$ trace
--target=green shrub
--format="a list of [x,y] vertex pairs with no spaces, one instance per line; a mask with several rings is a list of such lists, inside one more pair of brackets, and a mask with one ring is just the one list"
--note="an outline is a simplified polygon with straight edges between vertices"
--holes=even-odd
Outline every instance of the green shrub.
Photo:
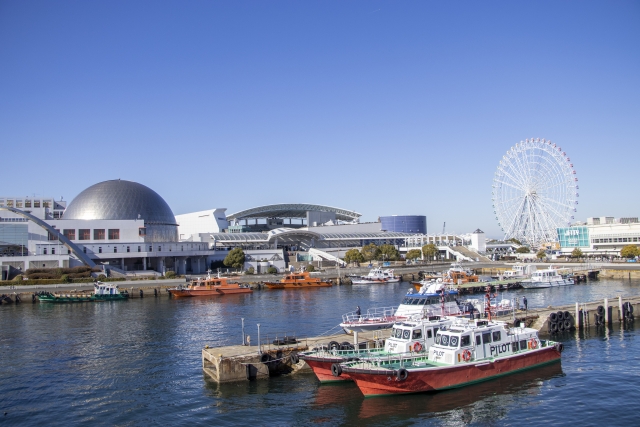
[[253,275],[255,270],[254,271],[254,267],[248,267],[250,268],[246,270],[246,274],[248,274]]
[[21,275],[16,275],[12,280],[15,282],[21,281],[19,282],[23,281],[23,276]]
[[276,268],[272,266],[268,268],[267,271],[268,274],[276,274],[278,272],[277,268]]
[[307,272],[314,272],[315,270],[315,266],[311,264],[307,266],[306,269]]
[[71,280],[69,276],[70,275],[64,274],[61,277],[61,282],[64,283],[70,283],[71,281]]
[[102,281],[103,281],[107,278],[104,274],[100,274],[99,276],[98,274],[97,280]]
[[173,271],[167,271],[165,274],[165,278],[170,279],[172,279],[176,277],[176,273]]

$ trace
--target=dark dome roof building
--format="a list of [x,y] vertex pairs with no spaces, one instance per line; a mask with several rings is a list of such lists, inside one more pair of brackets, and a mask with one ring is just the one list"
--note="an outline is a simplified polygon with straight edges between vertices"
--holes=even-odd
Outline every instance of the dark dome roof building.
[[178,240],[177,225],[173,212],[163,198],[154,191],[139,183],[123,180],[111,180],[94,184],[83,191],[72,201],[64,212],[63,219],[68,220],[144,220],[146,232],[145,241],[154,242],[166,241],[170,242]]

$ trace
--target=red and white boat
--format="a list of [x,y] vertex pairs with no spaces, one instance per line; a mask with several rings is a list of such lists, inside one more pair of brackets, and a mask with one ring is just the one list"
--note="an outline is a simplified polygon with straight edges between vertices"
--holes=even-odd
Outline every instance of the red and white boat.
[[177,287],[168,289],[172,296],[177,297],[187,297],[206,296],[232,294],[247,293],[251,293],[254,291],[247,285],[236,283],[229,283],[226,278],[222,277],[212,278],[209,271],[206,278],[198,278],[186,285],[178,285]]
[[309,351],[298,354],[299,358],[306,362],[321,382],[330,382],[350,380],[348,374],[340,374],[340,364],[346,362],[390,355],[396,355],[426,354],[433,343],[439,329],[453,324],[453,318],[432,317],[415,321],[405,321],[394,325],[390,337],[384,340],[384,346],[380,345],[382,340],[372,348],[360,348],[360,345],[352,345],[348,342],[340,343],[333,341]]
[[393,356],[343,363],[340,367],[357,385],[365,396],[374,396],[435,391],[461,387],[560,361],[563,345],[559,343],[539,339],[537,330],[524,327],[507,328],[506,323],[483,320],[458,319],[448,328],[439,330],[427,355]]

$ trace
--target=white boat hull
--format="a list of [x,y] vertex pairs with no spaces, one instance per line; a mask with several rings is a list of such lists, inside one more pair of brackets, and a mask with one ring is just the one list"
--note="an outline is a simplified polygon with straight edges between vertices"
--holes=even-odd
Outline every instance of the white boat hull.
[[521,282],[521,286],[527,289],[546,288],[562,286],[569,285],[573,285],[574,283],[573,279],[562,279],[564,280],[550,281],[527,281],[525,280]]

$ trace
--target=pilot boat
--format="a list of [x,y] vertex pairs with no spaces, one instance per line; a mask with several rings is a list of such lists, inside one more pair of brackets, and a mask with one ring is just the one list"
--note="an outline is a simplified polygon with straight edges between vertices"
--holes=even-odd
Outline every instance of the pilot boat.
[[129,293],[125,290],[121,292],[116,284],[98,281],[94,283],[94,291],[90,293],[82,291],[71,291],[58,293],[42,292],[38,293],[38,300],[41,302],[66,303],[77,302],[99,302],[106,301],[125,300],[129,298]]
[[301,272],[297,273],[292,273],[288,274],[278,282],[265,282],[264,285],[270,289],[295,289],[321,287],[331,287],[332,283],[328,281],[324,281],[319,278],[311,278],[309,272]]
[[453,324],[452,318],[442,318],[435,316],[427,319],[400,322],[393,325],[390,337],[384,340],[384,347],[377,345],[381,342],[376,340],[376,347],[372,348],[361,349],[359,345],[355,346],[347,342],[341,343],[333,341],[309,351],[298,354],[299,358],[305,361],[311,368],[318,379],[322,382],[329,382],[351,380],[347,374],[341,374],[340,363],[355,360],[363,360],[368,358],[389,355],[405,355],[426,353],[434,342],[436,334],[440,328]]
[[209,270],[207,277],[203,279],[199,277],[186,285],[178,285],[177,287],[168,289],[172,296],[179,297],[187,297],[206,296],[232,294],[242,294],[251,293],[254,291],[247,285],[236,283],[229,283],[226,278],[218,276],[219,277],[212,278]]
[[493,322],[489,320],[468,319],[458,318],[454,324],[438,331],[428,353],[401,357],[387,356],[343,363],[340,367],[343,374],[347,374],[356,384],[365,396],[374,396],[435,391],[461,387],[560,361],[563,344],[539,339],[537,330],[522,326],[510,328],[503,322]]

